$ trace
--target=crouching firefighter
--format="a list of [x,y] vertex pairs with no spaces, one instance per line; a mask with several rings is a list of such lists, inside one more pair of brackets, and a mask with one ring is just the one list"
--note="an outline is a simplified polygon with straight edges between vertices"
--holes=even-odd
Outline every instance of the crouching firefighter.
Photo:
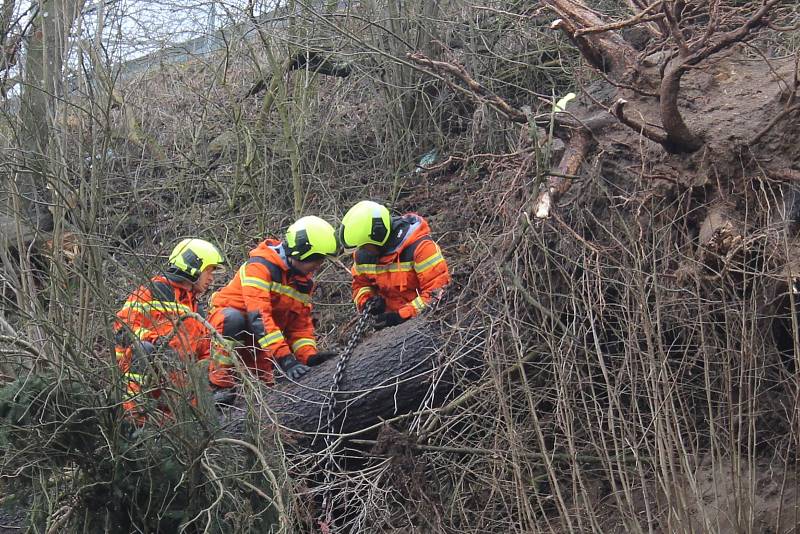
[[344,216],[339,232],[339,238],[345,249],[354,248],[352,272],[352,292],[356,307],[361,312],[370,301],[370,311],[375,317],[376,328],[398,325],[417,315],[441,295],[443,288],[451,281],[448,267],[439,247],[430,236],[430,228],[426,220],[413,212],[394,218],[385,206],[371,201],[361,201],[352,207]]
[[[329,223],[315,216],[307,216],[299,219],[288,228],[282,240],[266,239],[250,252],[247,260],[227,285],[212,295],[209,321],[224,337],[234,339],[240,344],[237,353],[246,367],[255,373],[259,379],[269,384],[273,383],[273,363],[291,380],[296,380],[308,372],[310,366],[316,365],[335,354],[329,352],[318,353],[311,313],[312,309],[311,299],[314,286],[312,275],[320,268],[326,258],[337,253],[338,247],[334,229]],[[213,358],[209,368],[209,381],[218,388],[231,388],[236,384],[233,359],[222,354],[219,358]]]
[[[127,381],[127,390],[123,406],[139,425],[146,419],[145,396],[155,399],[162,397],[158,385],[182,388],[188,384],[184,370],[188,363],[209,358],[212,351],[226,350],[224,347],[212,347],[211,334],[201,322],[186,314],[198,312],[198,299],[213,283],[215,270],[224,263],[223,256],[213,244],[200,239],[183,239],[171,252],[165,273],[154,277],[131,293],[122,308],[116,315],[115,330],[117,363]],[[169,412],[164,402],[157,402],[157,410],[162,413]],[[155,375],[150,370],[158,371]]]

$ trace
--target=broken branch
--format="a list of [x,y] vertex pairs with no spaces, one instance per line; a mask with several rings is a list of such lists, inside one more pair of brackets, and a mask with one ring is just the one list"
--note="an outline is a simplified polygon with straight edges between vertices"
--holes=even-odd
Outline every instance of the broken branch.
[[447,62],[432,60],[420,52],[406,54],[406,56],[410,61],[427,67],[432,70],[450,74],[463,81],[470,91],[493,108],[505,115],[512,121],[518,123],[527,124],[528,120],[524,113],[510,105],[503,99],[490,91],[484,87],[473,78],[469,74],[463,66]]
[[624,114],[624,107],[628,102],[624,99],[619,98],[614,104],[611,109],[611,113],[621,122],[625,125],[638,132],[646,138],[663,145],[666,142],[667,138],[666,134],[651,127],[642,122],[637,121],[629,117]]
[[533,211],[535,217],[541,219],[549,217],[553,204],[559,200],[570,188],[579,171],[582,164],[591,147],[592,141],[591,133],[587,130],[579,130],[574,135],[567,146],[559,164],[554,172],[548,173],[547,185],[539,194],[534,204]]
[[633,17],[619,22],[579,29],[575,33],[575,38],[590,34],[617,30],[636,25],[642,23],[656,21],[662,19],[665,15],[662,13],[650,16],[647,15],[657,8],[661,2],[656,2]]
[[580,28],[597,28],[605,25],[596,13],[580,2],[568,0],[546,0],[542,2],[556,12],[561,18],[550,26],[554,29],[561,29],[595,68],[608,73],[621,74],[631,66],[635,51],[626,41],[614,33],[609,31],[578,34]]

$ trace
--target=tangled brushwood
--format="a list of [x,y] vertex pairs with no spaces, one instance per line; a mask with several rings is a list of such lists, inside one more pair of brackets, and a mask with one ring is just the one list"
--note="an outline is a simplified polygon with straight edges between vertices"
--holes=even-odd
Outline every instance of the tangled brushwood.
[[[682,2],[544,0],[536,3],[371,2],[355,11],[323,12],[307,5],[268,20],[251,7],[236,20],[248,38],[226,40],[223,51],[113,82],[75,78],[80,90],[61,96],[45,164],[55,228],[44,233],[25,212],[26,191],[8,187],[16,203],[2,243],[3,291],[0,377],[0,524],[26,525],[33,532],[384,532],[388,533],[677,532],[794,532],[800,511],[797,479],[800,263],[800,66],[796,2],[778,0]],[[114,360],[109,323],[126,292],[152,274],[170,243],[180,236],[213,236],[235,270],[253,244],[303,213],[338,219],[353,202],[370,197],[426,217],[454,278],[436,309],[422,318],[367,335],[348,361],[336,406],[335,433],[327,436],[325,416],[335,359],[295,383],[266,387],[245,378],[236,407],[215,408],[200,372],[188,391],[167,391],[171,413],[138,427],[122,414],[123,387]],[[347,257],[321,270],[314,295],[317,342],[323,348],[343,347],[355,329]],[[8,168],[31,173],[30,153],[3,130]],[[579,95],[563,108],[554,106],[569,91]]]
[[[118,394],[125,388],[94,383],[85,376],[76,377],[67,371],[62,376],[46,373],[21,377],[3,388],[0,400],[0,414],[5,422],[0,437],[0,444],[7,453],[2,467],[9,476],[3,506],[29,509],[27,524],[44,532],[64,532],[79,528],[90,531],[139,532],[173,532],[186,528],[242,531],[263,531],[287,529],[286,471],[280,455],[280,440],[260,423],[244,425],[246,434],[233,436],[223,432],[218,413],[211,407],[207,392],[187,401],[184,392],[166,392],[172,412],[154,424],[136,425],[123,416]],[[266,456],[259,451],[273,451]]]

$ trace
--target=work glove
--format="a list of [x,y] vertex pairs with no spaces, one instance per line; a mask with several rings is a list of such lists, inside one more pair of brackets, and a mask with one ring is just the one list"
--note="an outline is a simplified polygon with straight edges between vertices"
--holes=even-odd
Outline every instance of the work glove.
[[296,380],[302,377],[309,371],[309,367],[300,363],[292,353],[288,355],[276,360],[278,366],[290,380]]
[[375,317],[375,329],[381,329],[386,327],[395,326],[405,322],[406,319],[401,318],[398,312],[385,312],[380,314]]
[[333,351],[322,351],[308,358],[307,363],[308,367],[313,367],[321,364],[337,356],[339,352]]
[[386,307],[385,300],[380,295],[376,295],[371,297],[366,301],[365,306],[366,309],[369,309],[369,313],[374,316],[376,316],[384,312]]

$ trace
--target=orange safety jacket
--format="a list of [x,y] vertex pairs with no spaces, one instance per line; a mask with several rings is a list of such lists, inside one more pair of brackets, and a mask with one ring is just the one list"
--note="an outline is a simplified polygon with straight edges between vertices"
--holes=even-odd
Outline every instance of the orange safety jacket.
[[[171,336],[167,344],[186,362],[208,359],[210,355],[210,331],[195,318],[179,319],[189,312],[198,313],[197,295],[183,283],[164,276],[156,276],[132,293],[116,316],[115,329],[118,341],[115,350],[117,363],[127,379],[127,385],[123,407],[138,425],[143,425],[146,418],[141,409],[140,396],[143,392],[144,376],[131,370],[135,339],[156,345],[159,338],[165,339]],[[183,387],[187,381],[183,373],[171,372],[168,379],[176,386]],[[161,392],[157,387],[148,391],[150,397],[159,399]],[[159,406],[162,412],[169,413],[165,406]]]
[[[118,334],[118,339],[123,339],[131,334],[139,340],[156,344],[157,340],[172,335],[168,343],[185,362],[206,359],[210,356],[210,333],[202,323],[193,318],[179,319],[188,312],[198,313],[197,297],[191,289],[185,287],[184,283],[172,280],[165,276],[156,276],[147,284],[141,286],[132,293],[116,316],[115,330]],[[117,363],[123,372],[129,373],[133,352],[129,342],[124,345],[118,344],[115,348]]]
[[390,249],[382,251],[377,263],[358,263],[358,250],[354,254],[354,262],[351,272],[353,277],[352,284],[353,298],[357,308],[361,310],[369,298],[377,294],[383,298],[386,304],[386,311],[398,312],[401,318],[406,319],[418,315],[425,307],[429,305],[437,292],[450,282],[450,276],[446,262],[437,244],[432,240],[428,223],[420,215],[410,213],[392,221],[392,226],[409,225],[404,235],[397,244],[389,243]]
[[[211,296],[212,315],[222,308],[234,308],[246,315],[251,314],[256,317],[251,323],[252,333],[257,344],[257,358],[271,357],[277,360],[293,352],[300,363],[307,363],[308,358],[316,354],[317,350],[311,312],[311,297],[314,285],[311,276],[299,274],[289,269],[284,249],[280,241],[268,238],[249,253],[250,257],[240,268],[230,283]],[[260,362],[260,368],[266,362]]]

